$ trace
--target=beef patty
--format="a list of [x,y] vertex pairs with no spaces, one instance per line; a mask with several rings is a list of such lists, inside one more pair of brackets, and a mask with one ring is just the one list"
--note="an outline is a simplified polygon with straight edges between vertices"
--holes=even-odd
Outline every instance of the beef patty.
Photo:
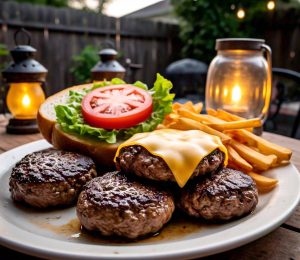
[[[164,160],[158,156],[153,155],[147,150],[144,147],[135,145],[122,148],[116,160],[116,164],[117,168],[129,174],[132,173],[136,174],[138,176],[154,180],[161,181],[175,181],[175,178],[172,172]],[[193,172],[192,177],[196,177],[208,173],[212,172],[216,170],[223,165],[225,157],[223,152],[217,149],[205,157],[201,161]]]
[[77,204],[77,215],[82,225],[88,230],[93,230],[100,231],[101,235],[108,236],[116,235],[132,239],[152,233],[156,232],[162,228],[164,224],[169,221],[175,208],[173,197],[165,191],[160,190],[154,186],[146,185],[129,178],[120,172],[109,172],[102,176],[94,179],[88,183],[80,194]]
[[68,205],[75,202],[84,184],[93,178],[97,175],[94,162],[91,158],[72,152],[61,151],[51,148],[29,154],[19,161],[12,170],[9,184],[12,197],[14,201],[22,201],[35,207],[44,208],[51,206]]
[[181,195],[178,204],[179,207],[188,214],[192,216],[199,217],[209,220],[227,220],[245,215],[254,210],[258,202],[258,194],[256,186],[251,177],[239,171],[227,168],[223,168],[218,172],[213,173],[209,176],[205,178],[200,178],[196,181],[191,182],[182,189]]

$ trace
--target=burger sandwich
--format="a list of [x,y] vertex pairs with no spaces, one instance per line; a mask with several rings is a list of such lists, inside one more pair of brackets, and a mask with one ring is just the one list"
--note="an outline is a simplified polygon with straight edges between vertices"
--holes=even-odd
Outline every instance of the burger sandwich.
[[137,133],[149,132],[155,129],[163,120],[165,116],[171,112],[174,95],[170,93],[173,84],[158,73],[156,80],[152,88],[148,89],[147,85],[139,81],[132,84],[126,84],[123,80],[115,78],[110,81],[106,81],[76,86],[61,91],[54,95],[49,97],[41,106],[37,116],[39,128],[44,138],[56,148],[81,153],[92,157],[96,163],[109,167],[114,166],[113,158],[119,145],[132,136]]

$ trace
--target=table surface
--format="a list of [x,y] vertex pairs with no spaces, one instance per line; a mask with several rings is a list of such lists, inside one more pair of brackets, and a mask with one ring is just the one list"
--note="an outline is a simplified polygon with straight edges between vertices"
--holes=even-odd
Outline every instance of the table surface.
[[[298,205],[297,209],[289,219],[277,229],[264,237],[246,245],[223,253],[208,257],[206,259],[279,259],[288,259],[292,260],[300,259],[300,205]],[[0,153],[7,151],[13,148],[42,138],[41,134],[21,135],[10,135],[5,133],[5,121],[0,122]],[[300,140],[290,138],[265,132],[263,135],[264,138],[278,144],[289,148],[293,150],[292,162],[300,173]],[[27,256],[0,246],[0,258],[7,259],[15,259],[19,257],[23,259],[31,259],[34,257]]]

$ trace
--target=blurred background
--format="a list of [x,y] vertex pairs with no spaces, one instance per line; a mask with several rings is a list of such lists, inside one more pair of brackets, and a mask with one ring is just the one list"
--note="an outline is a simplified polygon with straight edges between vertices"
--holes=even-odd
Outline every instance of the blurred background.
[[[291,70],[292,74],[279,73],[275,70],[273,74],[273,95],[269,118],[265,125],[266,130],[295,137],[300,139],[300,108],[300,85],[299,81],[300,61],[300,0],[272,1],[265,0],[257,1],[246,0],[242,1],[232,0],[225,1],[193,0],[22,0],[10,1],[0,0],[0,67],[1,71],[10,62],[9,50],[14,47],[14,32],[22,26],[31,32],[31,45],[37,49],[36,59],[49,70],[45,87],[47,96],[70,86],[90,81],[90,70],[99,60],[99,51],[104,48],[115,48],[118,52],[118,60],[127,70],[125,80],[130,81],[139,80],[152,85],[157,71],[172,80],[177,98],[181,100],[204,100],[205,84],[208,65],[216,54],[214,47],[216,38],[237,37],[263,38],[272,49],[273,67]],[[0,101],[0,111],[5,112],[5,101]],[[1,84],[1,96],[5,96],[5,86]]]

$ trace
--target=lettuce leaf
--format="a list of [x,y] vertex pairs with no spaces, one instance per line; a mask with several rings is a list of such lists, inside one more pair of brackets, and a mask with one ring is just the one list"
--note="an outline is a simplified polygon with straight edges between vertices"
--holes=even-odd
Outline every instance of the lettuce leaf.
[[124,140],[129,138],[136,133],[147,132],[154,130],[157,126],[157,125],[163,121],[164,117],[172,111],[172,102],[174,98],[174,94],[169,94],[172,87],[172,83],[159,74],[157,74],[157,78],[152,88],[148,90],[147,85],[139,81],[134,83],[135,86],[147,90],[151,94],[153,101],[153,111],[150,117],[145,121],[137,125],[130,128],[123,129],[105,130],[107,129],[93,127],[85,123],[81,111],[81,102],[84,96],[89,92],[97,88],[110,85],[124,84],[125,83],[122,79],[115,78],[110,81],[106,81],[99,83],[95,83],[93,87],[89,89],[85,89],[81,91],[69,91],[69,99],[65,105],[56,105],[55,110],[58,124],[59,124],[63,131],[70,133],[75,133],[86,137],[90,137],[113,144],[120,140]]

